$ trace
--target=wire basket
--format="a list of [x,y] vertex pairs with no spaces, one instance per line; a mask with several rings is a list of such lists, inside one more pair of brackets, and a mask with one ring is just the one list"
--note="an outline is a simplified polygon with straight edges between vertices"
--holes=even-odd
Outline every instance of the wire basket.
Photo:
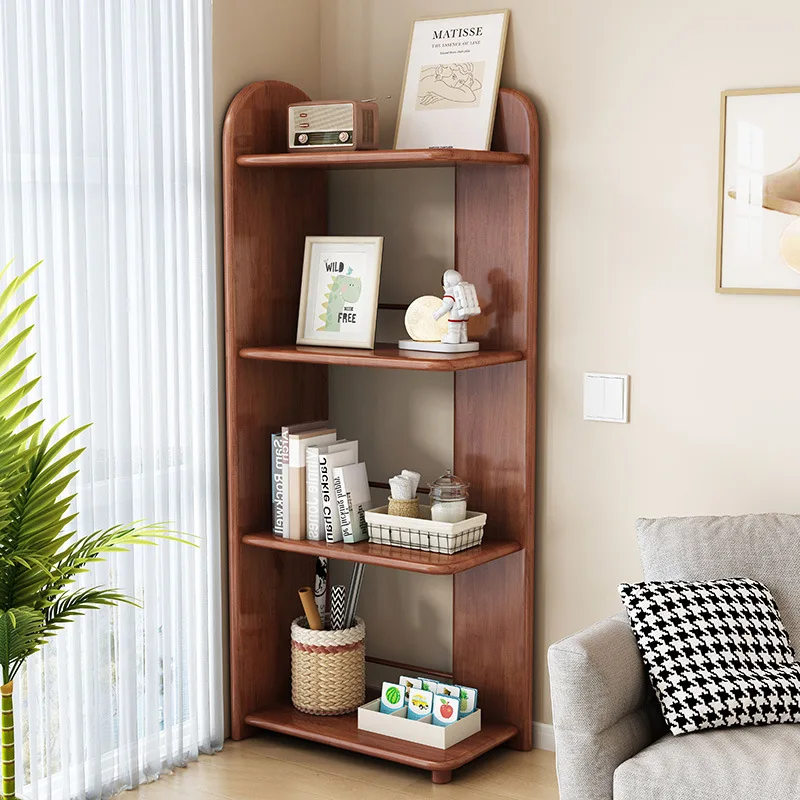
[[416,518],[388,515],[388,505],[365,512],[365,518],[368,526],[369,540],[372,543],[445,554],[452,554],[481,544],[487,517],[485,513],[475,512],[467,512],[467,519],[457,523],[436,522],[432,520],[429,506],[419,505],[420,518]]
[[353,627],[342,630],[309,630],[306,616],[296,618],[291,624],[292,704],[300,711],[309,714],[327,716],[347,714],[355,710],[365,702],[365,623],[358,617]]

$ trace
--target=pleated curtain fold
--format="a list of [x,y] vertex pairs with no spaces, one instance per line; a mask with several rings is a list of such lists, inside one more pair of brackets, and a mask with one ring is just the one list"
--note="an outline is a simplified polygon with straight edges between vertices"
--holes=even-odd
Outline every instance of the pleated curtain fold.
[[50,423],[69,416],[66,426],[94,423],[79,443],[87,448],[79,461],[77,524],[82,533],[133,520],[165,521],[196,537],[197,548],[168,542],[111,557],[85,577],[86,586],[107,583],[120,587],[142,604],[92,612],[68,627],[27,664],[15,681],[17,782],[26,799],[104,798],[221,746],[223,734],[221,617],[219,411],[216,281],[213,208],[213,125],[211,103],[211,0],[0,0],[0,262],[15,258],[16,271],[45,259],[28,291],[39,295],[30,320],[37,324],[27,352],[39,353],[32,368],[41,373],[42,414]]

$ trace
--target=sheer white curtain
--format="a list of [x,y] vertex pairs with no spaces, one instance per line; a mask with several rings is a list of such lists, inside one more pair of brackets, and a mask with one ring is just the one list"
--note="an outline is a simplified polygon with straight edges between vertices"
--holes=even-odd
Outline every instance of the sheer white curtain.
[[199,536],[199,549],[170,543],[111,558],[86,580],[120,586],[144,605],[91,613],[70,627],[29,662],[16,681],[18,786],[27,799],[102,798],[220,746],[223,733],[219,541],[220,537],[217,368],[210,45],[211,0],[0,0],[0,262],[15,257],[17,268],[45,259],[29,292],[40,295],[33,317],[38,326],[29,351],[39,352],[44,416],[52,422],[69,415],[69,424],[95,423],[80,443],[88,448],[80,460],[78,526],[84,532],[131,520],[171,521],[176,528]]

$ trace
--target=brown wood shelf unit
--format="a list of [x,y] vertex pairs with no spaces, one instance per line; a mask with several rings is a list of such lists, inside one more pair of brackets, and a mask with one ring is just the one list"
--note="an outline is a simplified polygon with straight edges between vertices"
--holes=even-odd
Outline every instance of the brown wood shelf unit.
[[[223,182],[230,627],[231,736],[237,740],[264,728],[430,770],[436,782],[448,781],[451,771],[500,744],[525,750],[532,747],[533,592],[537,310],[538,122],[532,102],[519,91],[500,89],[491,152],[439,150],[286,154],[287,105],[309,99],[299,88],[276,81],[262,81],[243,88],[230,104],[223,131]],[[489,514],[483,545],[449,557],[367,545],[329,545],[276,539],[270,534],[248,533],[271,530],[270,436],[284,425],[328,418],[328,368],[334,365],[454,372],[453,465],[454,472],[471,480],[471,506]],[[295,341],[305,236],[327,234],[326,171],[331,168],[452,167],[455,173],[455,266],[475,285],[484,310],[480,322],[480,352],[453,356],[378,347],[373,351],[296,347]],[[322,552],[333,557],[425,573],[453,574],[452,681],[478,688],[484,728],[481,732],[444,752],[357,730],[356,716],[321,718],[298,713],[290,705],[290,622],[298,613],[297,588],[313,581],[315,556]]]
[[487,166],[520,165],[527,161],[527,154],[491,151],[478,151],[458,149],[424,149],[420,150],[379,150],[336,152],[306,152],[254,154],[239,155],[236,160],[237,166],[246,167],[307,169],[355,169],[437,167],[452,167],[458,165]]
[[244,347],[238,353],[243,358],[271,361],[294,362],[315,364],[448,372],[505,364],[523,360],[525,355],[520,351],[483,349],[473,352],[451,354],[401,350],[397,346],[377,344],[374,350],[290,345],[263,347]]
[[441,554],[365,542],[354,544],[337,543],[329,544],[320,541],[298,540],[279,537],[271,533],[257,533],[243,535],[243,542],[248,545],[304,554],[311,556],[324,556],[335,559],[426,574],[453,575],[514,553],[521,549],[521,544],[512,540],[491,540],[481,545],[451,555]]

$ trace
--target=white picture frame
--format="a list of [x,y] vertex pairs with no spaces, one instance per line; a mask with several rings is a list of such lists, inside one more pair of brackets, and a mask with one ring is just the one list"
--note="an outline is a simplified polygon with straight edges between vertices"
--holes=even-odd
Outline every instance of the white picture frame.
[[510,12],[506,9],[449,16],[417,19],[412,25],[394,144],[395,149],[451,148],[481,150],[490,149]]
[[383,237],[356,237],[306,236],[296,343],[302,345],[372,349],[374,344],[383,243]]
[[719,293],[740,294],[800,295],[800,145],[797,134],[800,129],[800,87],[788,87],[724,91],[721,97],[720,149],[716,289]]

